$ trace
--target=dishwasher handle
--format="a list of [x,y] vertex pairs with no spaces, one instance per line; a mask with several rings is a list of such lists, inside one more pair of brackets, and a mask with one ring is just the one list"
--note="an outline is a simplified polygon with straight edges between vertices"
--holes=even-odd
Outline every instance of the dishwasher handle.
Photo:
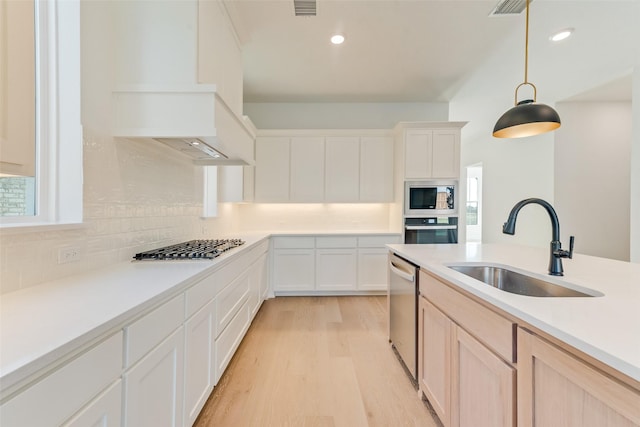
[[392,273],[397,275],[406,280],[410,282],[415,283],[415,274],[411,274],[399,268],[391,261],[389,263],[389,267]]

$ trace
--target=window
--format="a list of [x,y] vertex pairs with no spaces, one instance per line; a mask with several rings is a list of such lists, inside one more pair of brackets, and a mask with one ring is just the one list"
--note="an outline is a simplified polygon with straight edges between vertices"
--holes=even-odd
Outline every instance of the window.
[[[5,194],[12,194],[11,203],[6,197],[1,200],[3,208],[0,214],[0,226],[5,227],[73,223],[82,222],[82,132],[80,121],[80,0],[0,1],[0,108],[0,133],[2,147],[0,163],[0,189]],[[14,64],[23,68],[22,74],[13,70]]]

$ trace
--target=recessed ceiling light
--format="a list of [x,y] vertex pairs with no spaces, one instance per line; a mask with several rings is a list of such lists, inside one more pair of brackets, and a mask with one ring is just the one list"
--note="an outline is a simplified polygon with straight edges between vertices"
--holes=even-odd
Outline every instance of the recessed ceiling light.
[[341,44],[343,43],[345,39],[344,36],[338,34],[331,36],[331,43],[336,44]]
[[551,36],[550,35],[550,40],[554,42],[558,42],[567,38],[573,34],[574,30],[573,28],[566,28],[568,29],[564,29],[557,32]]

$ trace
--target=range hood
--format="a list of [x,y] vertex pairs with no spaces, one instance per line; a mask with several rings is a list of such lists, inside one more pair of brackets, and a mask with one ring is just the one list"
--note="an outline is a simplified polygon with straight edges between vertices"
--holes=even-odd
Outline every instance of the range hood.
[[130,139],[143,139],[155,144],[160,143],[167,145],[192,158],[196,165],[254,165],[254,153],[255,128],[247,116],[240,117],[234,113],[218,93],[215,85],[197,84],[192,86],[168,87],[156,87],[140,85],[117,88],[113,93],[114,136]]

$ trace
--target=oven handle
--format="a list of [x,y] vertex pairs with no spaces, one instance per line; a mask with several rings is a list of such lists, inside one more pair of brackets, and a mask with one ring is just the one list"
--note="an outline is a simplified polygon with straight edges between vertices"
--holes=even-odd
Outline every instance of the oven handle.
[[392,273],[397,275],[406,280],[413,283],[415,279],[415,275],[414,274],[410,274],[400,269],[391,261],[389,263],[389,267]]
[[455,225],[426,225],[424,226],[405,226],[405,230],[424,230],[443,229],[447,229],[451,230],[459,228]]

